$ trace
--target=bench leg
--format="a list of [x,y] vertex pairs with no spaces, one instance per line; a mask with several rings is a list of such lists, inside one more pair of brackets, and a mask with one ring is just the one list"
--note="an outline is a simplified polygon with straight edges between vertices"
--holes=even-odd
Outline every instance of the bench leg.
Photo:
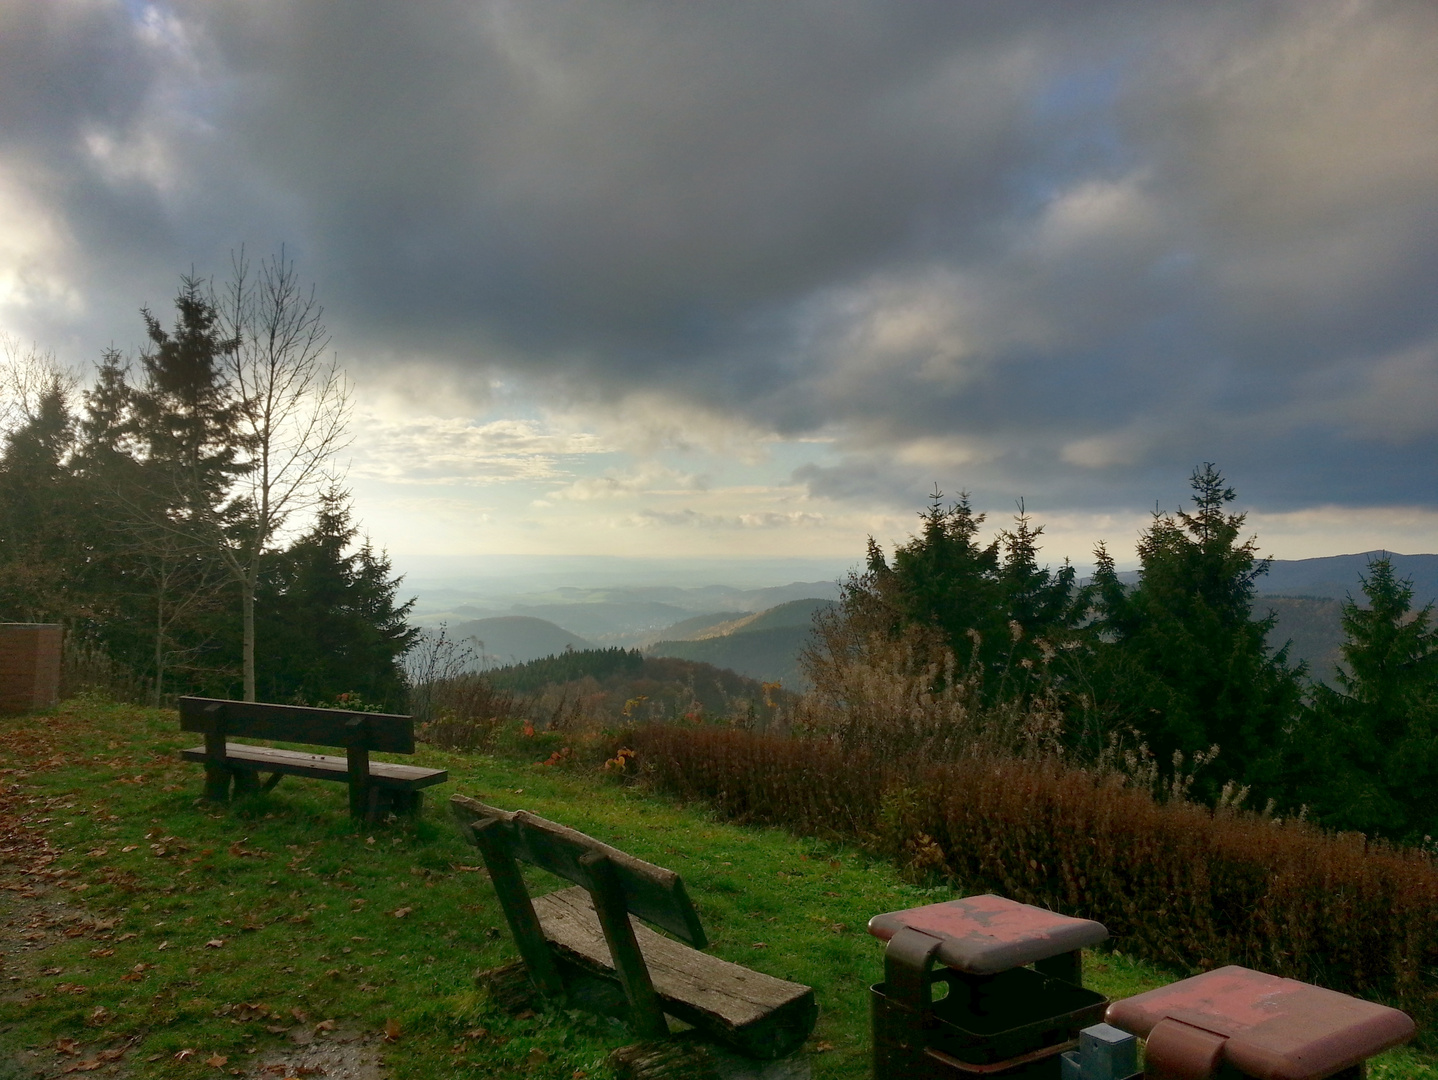
[[232,772],[226,767],[217,765],[205,764],[205,770],[206,776],[203,796],[207,801],[223,803],[228,801],[230,784],[232,779]]
[[373,802],[376,792],[367,784],[358,784],[351,782],[349,786],[349,807],[351,817],[367,821],[375,820],[373,812]]
[[461,829],[480,851],[503,912],[529,976],[542,995],[555,1000],[564,1000],[565,988],[549,944],[544,935],[517,862],[497,837],[496,831],[502,827],[500,820],[491,818],[471,825],[461,823]]
[[387,801],[385,808],[397,815],[418,816],[422,808],[423,796],[423,791],[414,791],[387,789],[386,794]]
[[268,792],[273,790],[282,779],[284,774],[276,772],[271,774],[261,787],[261,791]]
[[258,773],[250,769],[233,769],[234,778],[233,797],[237,799],[244,796],[257,793],[260,789]]
[[629,1023],[634,1032],[644,1038],[663,1038],[668,1036],[669,1029],[630,921],[626,897],[607,855],[600,852],[591,852],[580,857],[579,864],[590,873],[592,881],[590,892],[598,920],[609,948],[614,967],[630,1005]]

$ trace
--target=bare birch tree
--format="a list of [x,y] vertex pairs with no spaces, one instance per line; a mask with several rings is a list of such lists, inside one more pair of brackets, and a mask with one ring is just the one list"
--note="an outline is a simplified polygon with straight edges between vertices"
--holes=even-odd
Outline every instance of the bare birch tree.
[[254,604],[263,557],[293,517],[315,506],[326,486],[336,479],[333,458],[349,444],[350,386],[329,348],[330,338],[313,286],[304,288],[282,247],[278,255],[260,262],[258,274],[252,277],[243,249],[233,258],[233,276],[218,304],[239,347],[228,359],[228,377],[239,399],[242,449],[250,468],[239,478],[239,520],[224,551],[225,561],[241,589],[244,700],[253,701],[256,695],[256,630]]

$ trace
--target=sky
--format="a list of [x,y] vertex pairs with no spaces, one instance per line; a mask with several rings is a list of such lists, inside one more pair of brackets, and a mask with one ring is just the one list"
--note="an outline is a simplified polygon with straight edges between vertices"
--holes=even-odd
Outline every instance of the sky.
[[1302,2],[733,0],[722,4],[452,0],[0,0],[0,333],[84,373],[109,345],[134,356],[142,341],[141,305],[166,313],[186,271],[223,282],[240,245],[255,259],[283,250],[323,303],[335,353],[354,385],[353,440],[343,458],[358,517],[378,544],[403,557],[492,555],[844,560],[908,536],[936,484],[947,498],[966,490],[993,530],[1008,525],[1020,501],[1045,530],[1045,557],[1085,563],[1100,539],[1124,562],[1153,510],[1182,506],[1194,467],[1211,460],[1229,477],[1263,552],[1290,559],[1380,548],[1409,553],[1438,551],[1438,11],[1432,0]]

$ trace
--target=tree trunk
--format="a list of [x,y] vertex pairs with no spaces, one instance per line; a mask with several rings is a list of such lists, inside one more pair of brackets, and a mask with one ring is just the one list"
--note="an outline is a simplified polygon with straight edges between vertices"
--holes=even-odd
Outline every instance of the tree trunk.
[[243,674],[243,700],[247,702],[256,701],[255,646],[256,642],[254,600],[257,586],[258,566],[258,558],[254,558],[241,576],[243,636],[242,658]]

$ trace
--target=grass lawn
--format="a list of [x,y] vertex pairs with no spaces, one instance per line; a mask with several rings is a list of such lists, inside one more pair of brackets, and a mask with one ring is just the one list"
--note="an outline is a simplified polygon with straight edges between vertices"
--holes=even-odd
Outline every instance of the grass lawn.
[[[716,824],[701,808],[684,808],[605,779],[538,765],[422,751],[413,762],[449,768],[451,783],[431,790],[421,819],[366,827],[349,820],[344,785],[287,778],[276,790],[226,808],[199,803],[202,769],[179,761],[174,751],[196,739],[179,733],[176,714],[78,699],[47,715],[0,719],[0,1080],[87,1071],[99,1076],[186,1077],[337,1075],[346,1067],[397,1077],[523,1076],[574,1079],[607,1077],[607,1053],[633,1040],[621,1023],[572,1012],[505,1013],[474,985],[473,972],[512,960],[516,954],[477,854],[451,826],[445,801],[456,791],[552,818],[682,874],[719,956],[815,988],[822,1014],[809,1045],[815,1077],[867,1077],[869,1070],[867,986],[881,977],[881,945],[863,932],[870,915],[956,895],[905,883],[891,867],[860,852],[781,833]],[[1114,952],[1087,957],[1087,982],[1112,998],[1148,989],[1176,977]],[[1375,1064],[1377,1077],[1438,1077],[1430,1057],[1398,1050]],[[536,871],[531,886],[549,891]]]

